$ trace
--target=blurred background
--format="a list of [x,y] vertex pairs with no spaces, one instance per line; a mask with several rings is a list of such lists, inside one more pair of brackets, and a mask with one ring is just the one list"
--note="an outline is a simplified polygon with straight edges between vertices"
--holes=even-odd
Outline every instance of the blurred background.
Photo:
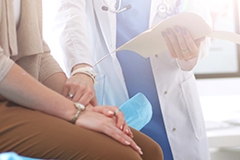
[[[194,70],[197,80],[198,87],[204,115],[209,143],[209,148],[211,152],[212,160],[240,160],[240,48],[237,44],[227,41],[212,38],[210,52],[208,56],[204,58]],[[211,11],[213,25],[212,28],[216,31],[220,30],[233,32],[235,33],[239,33],[239,15],[240,9],[239,0],[208,0]]]

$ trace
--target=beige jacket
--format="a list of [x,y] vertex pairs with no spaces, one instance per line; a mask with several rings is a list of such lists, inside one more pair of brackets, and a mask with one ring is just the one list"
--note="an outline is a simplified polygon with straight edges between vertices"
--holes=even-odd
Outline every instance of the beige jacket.
[[14,61],[22,67],[38,80],[42,81],[52,74],[56,72],[62,71],[59,66],[55,61],[50,54],[49,55],[50,50],[46,43],[43,41],[42,32],[42,0],[21,0],[21,16],[18,27],[16,26],[14,16],[14,11],[13,4],[12,0],[0,0],[0,83],[10,69]]

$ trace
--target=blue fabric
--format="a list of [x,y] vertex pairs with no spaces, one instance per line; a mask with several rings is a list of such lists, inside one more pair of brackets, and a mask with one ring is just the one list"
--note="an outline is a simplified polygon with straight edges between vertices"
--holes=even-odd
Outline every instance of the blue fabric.
[[152,116],[152,107],[150,103],[146,97],[141,93],[137,93],[137,94],[120,106],[120,110],[124,113],[125,118],[128,125],[137,130],[140,130],[151,120]]
[[[130,97],[134,96],[136,93],[140,92],[144,94],[150,102],[152,106],[153,111],[153,115],[151,120],[141,131],[149,136],[153,139],[159,144],[160,144],[163,150],[165,159],[168,160],[173,160],[172,154],[168,139],[166,133],[165,127],[163,121],[160,105],[157,93],[154,79],[151,67],[150,60],[142,57],[136,53],[129,51],[120,51],[116,54],[119,60],[122,67],[125,80],[128,91]],[[130,40],[147,29],[148,29],[149,18],[151,2],[150,0],[122,0],[122,6],[125,6],[131,3],[132,9],[117,14],[117,47],[118,47]]]
[[0,156],[0,160],[41,160],[39,159],[26,157],[20,156],[16,153],[14,152],[4,152],[6,153],[1,153]]

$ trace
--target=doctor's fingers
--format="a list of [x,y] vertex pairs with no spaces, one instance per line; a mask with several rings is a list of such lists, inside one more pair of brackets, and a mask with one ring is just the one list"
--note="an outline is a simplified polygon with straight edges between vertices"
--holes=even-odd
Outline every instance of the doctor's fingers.
[[93,90],[89,90],[89,88],[86,88],[81,90],[79,89],[77,90],[75,95],[72,100],[72,101],[77,102],[79,102],[84,105],[88,105],[89,103],[93,106],[96,106],[97,104],[97,100],[95,95],[95,91]]
[[65,84],[64,84],[62,93],[63,95],[71,100],[74,98],[76,90],[77,85],[78,87],[77,79],[76,81],[75,77],[70,77],[70,78],[66,80]]
[[161,33],[163,34],[162,35],[165,41],[168,48],[170,54],[172,58],[177,58],[177,56],[173,47],[170,40],[167,35],[167,32],[165,31]]
[[200,49],[200,45],[203,40],[205,40],[205,37],[202,37],[196,40],[194,40],[190,32],[185,28],[183,28],[182,31],[183,35],[187,45],[188,49],[190,52],[186,54],[185,58],[186,60],[197,57],[199,53]]
[[[174,33],[177,31],[173,31],[173,30],[169,28],[165,31],[166,35],[165,37],[164,37],[170,53],[173,58],[177,58],[181,60],[184,60],[184,55],[182,54],[177,35],[180,36],[181,34],[181,33],[179,30],[177,34]],[[179,42],[183,43],[184,43],[184,40],[183,40]]]
[[62,94],[63,96],[68,98],[71,99],[72,99],[74,94],[70,92],[70,86],[67,82],[69,81],[67,80],[64,85],[63,87]]
[[93,106],[97,106],[98,104],[96,96],[96,92],[95,95],[90,101],[90,104]]
[[66,82],[63,89],[63,95],[67,97],[71,100],[75,102],[79,102],[86,106],[91,100],[92,105],[97,105],[97,101],[95,95],[94,85],[91,78],[90,78],[86,75],[75,75],[71,77],[66,81]]
[[92,78],[85,74],[75,74],[75,75],[71,77],[74,78],[75,82],[77,85],[74,89],[76,90],[76,94],[77,96],[73,98],[73,101],[77,101],[85,105],[89,104],[90,103],[94,106],[98,105],[97,104],[97,101],[94,87],[94,83],[92,79]]
[[192,58],[197,57],[199,52],[199,46],[200,46],[199,42],[195,42],[192,37],[188,30],[185,28],[183,28],[183,29],[175,25],[174,30],[168,29],[166,31],[166,35],[165,39],[168,39],[167,42],[168,47],[170,51],[170,55],[176,55],[171,57],[176,58],[177,58],[181,60],[188,60]]

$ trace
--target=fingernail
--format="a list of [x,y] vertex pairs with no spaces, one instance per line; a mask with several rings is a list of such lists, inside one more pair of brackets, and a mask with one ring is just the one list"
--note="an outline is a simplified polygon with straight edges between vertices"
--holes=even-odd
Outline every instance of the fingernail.
[[177,27],[174,27],[175,30],[178,34],[179,30]]
[[186,35],[187,34],[187,30],[185,29],[183,29],[183,34]]
[[132,138],[134,137],[132,132],[130,131],[132,130],[128,131],[130,132],[131,139]]
[[135,146],[137,147],[140,154],[142,155],[143,153],[140,147],[139,146]]
[[166,32],[162,32],[162,36],[165,37],[166,36],[165,33]]
[[131,143],[127,141],[125,141],[125,144],[130,145]]
[[110,115],[114,115],[114,112],[109,110],[108,113]]
[[120,127],[121,131],[123,129],[123,125],[121,125]]
[[127,134],[129,134],[129,130],[127,128],[126,130]]
[[167,34],[170,35],[172,33],[168,30],[167,29]]

